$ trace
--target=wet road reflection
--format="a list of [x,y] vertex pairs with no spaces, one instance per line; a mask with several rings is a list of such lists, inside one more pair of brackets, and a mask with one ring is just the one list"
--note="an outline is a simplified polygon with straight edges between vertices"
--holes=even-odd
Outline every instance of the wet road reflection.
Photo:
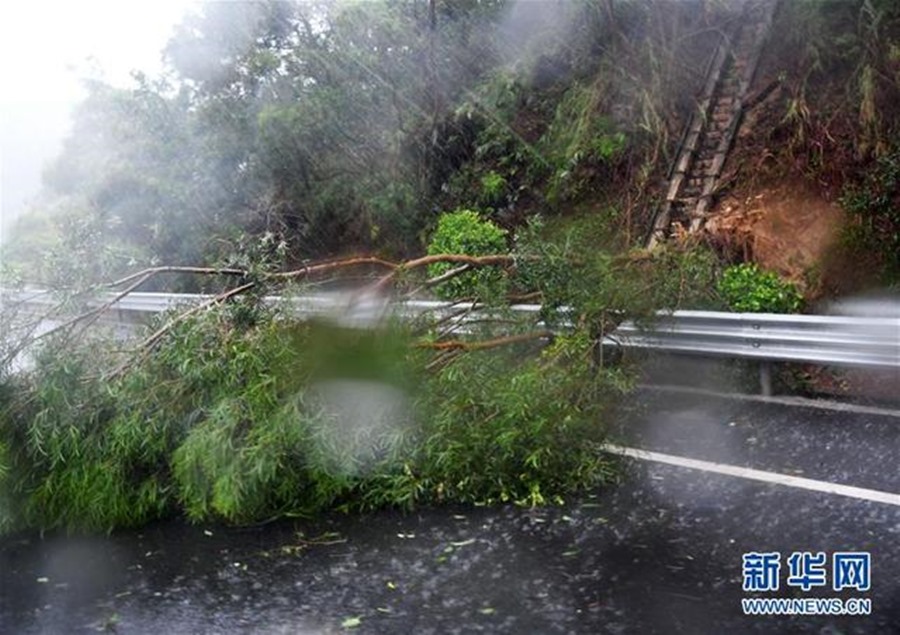
[[[256,528],[193,527],[176,521],[97,538],[16,537],[0,543],[0,633],[82,633],[102,631],[124,633],[395,633],[896,633],[900,620],[900,508],[663,465],[628,463],[623,483],[553,508],[448,508],[407,515],[387,511],[363,517],[333,516],[315,521],[284,522]],[[756,550],[868,550],[873,554],[872,615],[864,617],[744,617],[740,610],[742,553]],[[745,404],[721,413],[724,425],[750,407]],[[734,459],[742,445],[730,437],[721,443]],[[842,415],[847,424],[863,424],[864,415]],[[788,413],[774,405],[766,417],[788,417]],[[793,409],[790,417],[818,417]],[[634,431],[652,420],[643,414]],[[662,444],[657,430],[647,437]],[[675,424],[673,435],[688,434]]]

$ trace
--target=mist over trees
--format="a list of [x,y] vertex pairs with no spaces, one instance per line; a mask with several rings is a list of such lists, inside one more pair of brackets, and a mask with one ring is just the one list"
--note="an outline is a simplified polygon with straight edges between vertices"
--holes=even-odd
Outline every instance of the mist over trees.
[[[215,2],[204,5],[179,26],[164,52],[172,71],[162,80],[135,74],[135,87],[121,90],[95,82],[75,115],[74,129],[60,158],[47,170],[44,218],[49,216],[61,243],[79,243],[83,252],[97,257],[96,273],[120,270],[129,263],[210,261],[233,253],[242,236],[269,234],[284,242],[293,261],[342,252],[376,249],[400,255],[422,250],[425,233],[444,209],[467,203],[496,211],[515,209],[517,198],[543,199],[542,185],[580,161],[609,160],[641,133],[638,122],[614,122],[604,114],[592,87],[594,70],[614,44],[613,29],[626,42],[627,30],[648,28],[652,3],[614,3],[621,14],[612,22],[613,4],[515,3],[498,0],[417,0],[405,2]],[[554,109],[569,96],[569,105],[552,122]],[[566,120],[571,115],[587,130],[573,130]],[[628,80],[637,91],[641,77]],[[49,230],[39,223],[35,235]]]
[[[93,83],[87,100],[76,110],[74,128],[61,157],[48,169],[45,180],[66,225],[80,224],[82,233],[95,233],[107,252],[120,247],[118,258],[200,260],[227,252],[240,232],[272,232],[288,242],[296,257],[310,257],[337,250],[371,246],[379,234],[394,249],[410,248],[430,214],[427,198],[433,193],[426,165],[446,162],[438,136],[451,134],[443,120],[462,92],[498,63],[492,39],[500,3],[348,3],[208,3],[180,25],[164,53],[173,71],[168,79],[157,80],[137,75],[135,88],[125,90]],[[71,228],[59,232],[64,240],[71,237]]]
[[[264,0],[253,2],[210,2],[184,18],[163,52],[170,71],[159,79],[137,74],[127,90],[92,82],[61,156],[46,170],[43,202],[18,224],[6,260],[28,263],[30,277],[63,282],[79,275],[102,279],[148,264],[228,263],[243,257],[256,238],[278,248],[286,266],[326,256],[367,251],[400,257],[423,252],[440,213],[462,208],[477,209],[509,230],[538,215],[609,211],[626,243],[637,240],[703,78],[704,66],[736,4],[725,0],[608,0],[584,3],[495,0],[327,0],[308,2]],[[760,138],[807,173],[830,169],[822,153],[839,153],[843,180],[875,158],[892,153],[898,118],[898,7],[887,1],[798,0],[778,13],[769,64],[777,75],[779,105],[768,115],[773,125]],[[875,225],[891,233],[895,222],[881,220]]]

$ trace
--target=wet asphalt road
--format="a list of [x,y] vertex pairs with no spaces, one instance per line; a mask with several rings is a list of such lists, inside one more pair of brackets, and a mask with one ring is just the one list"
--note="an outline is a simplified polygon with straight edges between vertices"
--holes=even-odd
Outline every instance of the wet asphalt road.
[[[334,516],[315,522],[282,523],[254,529],[187,526],[176,521],[99,538],[18,537],[0,542],[0,633],[338,633],[348,631],[363,633],[900,633],[900,507],[656,463],[627,461],[624,482],[551,509],[452,508],[407,515],[384,512],[365,517]],[[612,430],[617,444],[900,494],[900,417],[647,391],[639,393],[638,406]],[[849,617],[747,617],[741,614],[741,554],[750,551],[840,551],[871,551],[872,583],[870,592],[809,592],[809,596],[866,597],[872,599],[873,615]],[[804,597],[797,588],[780,592],[778,597]]]

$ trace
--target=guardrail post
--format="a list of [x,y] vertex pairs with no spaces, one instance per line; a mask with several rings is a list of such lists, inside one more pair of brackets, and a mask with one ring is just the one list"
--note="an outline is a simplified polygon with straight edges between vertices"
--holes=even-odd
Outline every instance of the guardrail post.
[[592,322],[589,328],[589,335],[592,343],[591,354],[591,368],[592,372],[596,373],[603,367],[604,363],[603,331],[602,326]]
[[771,375],[772,367],[771,362],[767,361],[763,361],[759,363],[760,385],[762,395],[768,397],[772,396],[772,373]]

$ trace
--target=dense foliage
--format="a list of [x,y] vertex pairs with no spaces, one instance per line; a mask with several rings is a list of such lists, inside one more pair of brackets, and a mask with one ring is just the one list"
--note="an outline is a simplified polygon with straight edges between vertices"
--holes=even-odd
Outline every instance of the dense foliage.
[[[478,256],[505,253],[507,249],[506,232],[491,222],[483,219],[474,210],[458,210],[451,213],[443,214],[439,219],[437,227],[428,246],[428,255],[451,254],[460,254]],[[438,295],[446,299],[485,297],[496,295],[501,276],[498,271],[490,269],[482,269],[457,276],[435,287]],[[450,263],[441,262],[430,265],[429,274],[434,277],[440,276],[453,270],[454,266]]]
[[900,149],[893,149],[890,153],[878,158],[872,167],[858,183],[847,187],[842,202],[844,209],[852,216],[845,235],[853,256],[864,262],[875,259],[874,265],[883,272],[882,276],[886,282],[900,282]]
[[[461,501],[547,502],[611,477],[610,466],[599,453],[605,410],[631,382],[627,366],[610,367],[600,342],[622,319],[650,320],[659,308],[729,308],[740,311],[797,311],[801,300],[794,287],[750,264],[720,269],[715,253],[689,242],[648,252],[633,247],[644,232],[655,184],[663,175],[730,6],[707,0],[611,0],[603,2],[517,2],[510,0],[314,1],[207,2],[183,21],[165,51],[170,71],[161,79],[138,75],[129,89],[92,83],[60,157],[47,170],[41,203],[20,222],[4,257],[28,266],[29,280],[66,291],[89,289],[152,264],[199,264],[239,269],[227,275],[182,276],[162,288],[214,291],[244,284],[245,294],[186,317],[162,316],[150,344],[127,352],[103,339],[48,338],[27,374],[0,368],[0,527],[109,529],[180,512],[194,520],[258,521],[334,508],[354,509]],[[900,131],[900,14],[891,0],[799,0],[782,4],[763,70],[778,78],[774,109],[758,157],[780,157],[825,182],[849,183],[843,203],[856,221],[858,247],[884,246],[883,265],[897,267],[897,152],[886,142]],[[472,297],[491,306],[490,318],[461,334],[453,320],[435,316],[366,333],[331,324],[297,322],[259,301],[268,292],[281,292],[280,272],[363,250],[374,268],[392,265],[385,259],[427,254],[498,255],[503,265],[482,267],[442,261],[420,271],[392,268],[395,294],[432,289],[444,298]],[[505,308],[516,297],[542,304],[541,314],[522,321]]]
[[[48,168],[41,202],[19,222],[4,259],[28,263],[31,281],[69,283],[75,273],[100,281],[148,263],[207,263],[229,259],[246,236],[275,235],[289,263],[362,250],[402,256],[421,252],[440,212],[476,208],[510,231],[532,218],[619,207],[619,230],[628,237],[644,235],[656,178],[663,175],[721,29],[733,16],[727,3],[709,1],[627,0],[551,3],[502,0],[259,1],[203,4],[184,19],[164,51],[169,71],[159,79],[138,74],[129,89],[92,82],[61,156]],[[838,186],[876,168],[873,162],[889,155],[900,127],[900,6],[890,0],[797,0],[780,6],[758,76],[771,83],[750,99],[753,120],[767,124],[739,143],[762,164],[794,164],[804,173]]]
[[[100,281],[145,264],[211,262],[230,258],[242,236],[272,234],[285,244],[289,263],[365,249],[400,255],[420,252],[441,210],[481,209],[508,230],[536,213],[558,213],[571,205],[628,187],[631,175],[645,180],[666,146],[697,79],[688,74],[676,79],[676,52],[702,59],[712,40],[703,28],[715,15],[655,0],[559,4],[460,0],[355,2],[339,0],[312,3],[264,0],[202,4],[177,30],[165,51],[170,70],[164,78],[138,76],[130,89],[91,83],[89,97],[75,113],[73,130],[59,159],[47,170],[43,202],[20,223],[8,257],[28,263],[41,282],[62,282],[59,264],[72,257],[72,233],[95,238],[77,261]],[[635,36],[646,41],[647,49],[633,46]],[[669,10],[676,10],[683,20],[669,20]]]
[[336,506],[352,509],[423,504],[444,501],[517,501],[536,505],[610,476],[609,464],[595,448],[602,438],[603,379],[593,371],[580,339],[564,337],[535,357],[529,348],[474,354],[423,376],[423,354],[409,345],[409,335],[397,330],[359,331],[321,324],[284,322],[275,312],[262,312],[253,328],[238,327],[228,310],[221,310],[180,323],[157,351],[120,377],[104,380],[96,346],[69,350],[65,363],[41,359],[33,375],[9,383],[0,412],[0,517],[7,528],[24,526],[98,530],[133,525],[180,511],[193,520],[259,521],[286,515],[307,515]]
[[729,308],[734,311],[743,312],[790,313],[798,311],[802,303],[802,297],[795,285],[780,278],[776,273],[760,269],[756,264],[745,263],[726,268],[718,283],[718,289]]

